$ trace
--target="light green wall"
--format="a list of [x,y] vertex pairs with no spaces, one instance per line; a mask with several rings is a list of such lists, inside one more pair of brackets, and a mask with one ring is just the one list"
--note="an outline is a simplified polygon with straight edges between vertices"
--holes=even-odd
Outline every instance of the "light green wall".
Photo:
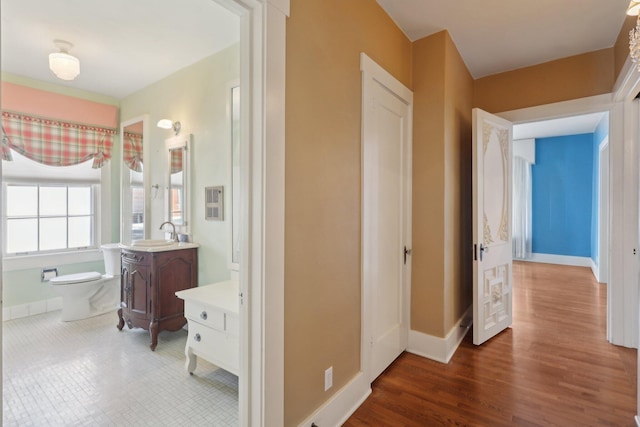
[[[41,282],[41,268],[35,269],[8,271],[3,272],[3,308],[59,297],[60,295],[55,293],[49,284]],[[101,261],[67,265],[61,265],[57,266],[59,275],[63,275],[83,272],[94,271],[104,273],[104,263]]]
[[[148,140],[152,147],[149,163],[152,184],[158,184],[164,189],[167,160],[164,148],[164,140],[174,135],[169,131],[154,126],[161,117],[182,121],[182,134],[193,133],[192,153],[191,214],[193,240],[199,244],[199,283],[204,284],[227,279],[230,275],[227,256],[228,218],[221,222],[204,220],[204,186],[225,185],[225,202],[229,201],[230,193],[228,171],[229,145],[226,106],[228,83],[239,78],[239,46],[235,45],[184,69],[120,101],[100,95],[2,73],[2,79],[10,82],[113,105],[120,105],[120,120],[124,121],[143,114],[149,114],[151,134]],[[3,272],[2,282],[3,306],[8,307],[57,297],[45,283],[40,282],[40,268]],[[110,206],[112,218],[111,238],[103,241],[119,242],[120,176],[120,139],[114,145],[110,164],[112,196]],[[158,228],[165,219],[165,191],[159,190],[156,198],[152,200],[150,217],[153,234],[150,238],[163,238]],[[57,266],[60,275],[88,271],[104,272],[103,261]]]
[[166,220],[166,197],[164,189],[167,181],[167,153],[164,140],[173,136],[173,131],[156,128],[156,124],[162,117],[181,122],[182,128],[180,135],[192,134],[190,208],[192,240],[199,244],[199,284],[205,284],[228,279],[229,274],[227,249],[229,220],[226,216],[224,221],[204,221],[204,187],[224,185],[226,204],[230,199],[228,161],[230,154],[230,141],[227,111],[227,93],[230,89],[230,83],[239,79],[239,46],[235,45],[181,70],[126,98],[121,101],[121,120],[125,121],[144,114],[150,114],[150,135],[144,142],[151,144],[151,158],[144,164],[149,166],[151,185],[158,184],[161,189],[151,201],[151,211],[149,217],[152,233],[151,238],[164,238],[163,233],[159,231],[159,225]]

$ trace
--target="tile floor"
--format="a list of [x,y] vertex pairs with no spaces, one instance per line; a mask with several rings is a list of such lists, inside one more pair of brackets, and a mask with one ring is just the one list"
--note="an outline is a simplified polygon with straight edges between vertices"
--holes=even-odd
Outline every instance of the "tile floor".
[[149,348],[149,333],[140,329],[117,331],[117,314],[108,314],[76,322],[60,322],[59,311],[3,322],[3,426],[238,426],[238,381],[237,377],[200,359],[194,375],[190,376],[184,368],[184,348],[187,331],[160,332],[158,346],[153,353]]

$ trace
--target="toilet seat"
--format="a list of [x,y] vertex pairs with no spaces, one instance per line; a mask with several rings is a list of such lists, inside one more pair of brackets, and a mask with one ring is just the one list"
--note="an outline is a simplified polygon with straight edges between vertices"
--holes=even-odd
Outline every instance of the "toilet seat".
[[102,274],[98,272],[84,272],[82,273],[78,273],[60,276],[52,278],[49,281],[50,284],[55,285],[63,285],[81,283],[91,282],[96,281],[102,278]]

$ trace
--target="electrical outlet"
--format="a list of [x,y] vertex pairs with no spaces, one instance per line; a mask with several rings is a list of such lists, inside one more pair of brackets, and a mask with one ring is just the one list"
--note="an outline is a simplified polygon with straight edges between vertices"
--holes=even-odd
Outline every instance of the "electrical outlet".
[[326,391],[332,387],[333,377],[333,370],[332,366],[325,370],[324,381],[324,391]]

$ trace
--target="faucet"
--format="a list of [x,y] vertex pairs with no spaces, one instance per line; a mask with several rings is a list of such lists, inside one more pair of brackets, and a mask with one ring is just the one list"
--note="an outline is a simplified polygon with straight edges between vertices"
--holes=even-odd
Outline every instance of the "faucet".
[[172,229],[172,232],[170,233],[170,237],[173,241],[178,242],[178,237],[175,229],[175,225],[170,221],[165,221],[160,225],[159,229],[162,230],[164,225],[168,224],[171,225]]

